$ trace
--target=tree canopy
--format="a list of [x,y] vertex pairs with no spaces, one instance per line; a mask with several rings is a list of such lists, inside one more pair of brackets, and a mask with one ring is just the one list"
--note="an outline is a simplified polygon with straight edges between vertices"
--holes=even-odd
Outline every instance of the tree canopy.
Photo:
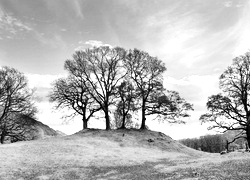
[[156,115],[159,117],[165,117],[162,119],[168,120],[174,123],[185,122],[182,120],[179,121],[175,118],[184,118],[189,116],[187,111],[192,110],[192,105],[188,103],[182,98],[180,98],[179,94],[173,91],[169,91],[165,94],[165,89],[163,86],[163,74],[166,70],[165,64],[160,60],[156,57],[152,57],[146,52],[135,49],[129,51],[126,58],[126,66],[128,70],[130,77],[137,88],[138,98],[140,98],[139,105],[141,109],[142,116],[141,125],[141,129],[146,129],[146,115]]
[[77,115],[83,116],[82,117],[83,125],[83,129],[89,128],[88,127],[88,122],[90,118],[94,115],[94,113],[100,110],[100,107],[90,95],[88,92],[88,89],[83,82],[76,79],[77,78],[71,75],[66,78],[62,78],[55,81],[53,85],[53,89],[51,93],[50,94],[50,102],[56,102],[56,109],[62,109],[67,108],[68,110],[73,109],[70,114],[65,116],[66,118],[70,117],[73,118]]
[[1,143],[3,143],[5,136],[14,136],[17,138],[23,134],[25,127],[25,122],[21,120],[20,115],[25,115],[30,117],[34,116],[37,110],[32,102],[32,98],[33,92],[28,86],[27,80],[24,75],[17,70],[16,69],[4,66],[0,70],[0,127]]
[[[132,114],[130,112],[141,111],[142,116],[141,129],[146,129],[146,116],[155,115],[163,120],[174,123],[182,123],[184,118],[189,116],[188,111],[192,110],[192,105],[188,103],[175,91],[166,91],[163,85],[163,74],[166,70],[164,63],[156,57],[152,57],[148,53],[136,49],[132,50],[128,50],[118,47],[113,48],[104,46],[100,47],[96,47],[75,52],[71,59],[66,60],[64,66],[68,74],[67,78],[60,79],[55,82],[53,90],[50,96],[50,100],[57,103],[57,108],[69,108],[75,111],[73,114],[81,114],[85,125],[93,113],[99,110],[104,114],[107,131],[111,128],[110,112],[115,112],[113,117],[118,118],[115,122],[119,122],[120,128],[126,128],[126,123],[131,124]],[[86,111],[88,111],[89,116],[85,117]],[[83,127],[87,129],[87,124]]]
[[203,123],[208,122],[212,123],[209,129],[220,129],[224,131],[236,130],[240,130],[240,133],[234,138],[246,138],[250,145],[250,98],[249,94],[250,92],[250,53],[248,52],[244,55],[240,56],[233,59],[232,65],[228,67],[220,77],[219,86],[222,92],[216,95],[213,95],[208,98],[207,107],[209,112],[201,116],[200,119]]

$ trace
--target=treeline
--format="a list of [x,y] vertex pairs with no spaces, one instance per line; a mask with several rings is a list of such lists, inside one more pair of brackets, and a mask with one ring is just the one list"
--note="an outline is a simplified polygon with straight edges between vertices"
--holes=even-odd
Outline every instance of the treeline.
[[246,148],[246,140],[242,138],[243,139],[238,139],[231,143],[229,142],[232,142],[232,137],[234,133],[235,132],[228,132],[224,134],[208,135],[202,136],[198,138],[184,139],[180,140],[181,143],[191,148],[202,151],[206,152],[215,153],[219,153],[225,150],[229,151],[233,151],[238,149],[242,149]]

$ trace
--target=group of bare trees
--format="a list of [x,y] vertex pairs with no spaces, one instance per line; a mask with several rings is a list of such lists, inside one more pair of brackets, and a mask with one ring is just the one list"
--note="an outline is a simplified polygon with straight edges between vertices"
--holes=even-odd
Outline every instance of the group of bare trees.
[[73,54],[73,59],[65,61],[65,68],[68,73],[68,78],[59,79],[54,83],[52,92],[50,95],[50,102],[56,102],[56,107],[60,109],[64,107],[75,110],[69,116],[81,115],[83,122],[83,128],[88,128],[87,124],[89,120],[96,112],[100,111],[100,114],[104,114],[107,130],[111,129],[111,112],[114,112],[116,120],[119,119],[120,128],[125,128],[129,121],[131,125],[132,114],[141,112],[141,125],[140,129],[146,129],[146,116],[151,115],[171,122],[182,123],[184,118],[189,116],[188,111],[193,110],[192,105],[188,103],[174,91],[166,91],[163,86],[163,74],[166,68],[163,62],[156,57],[152,57],[148,53],[136,49],[127,51],[122,48],[96,47],[95,48],[78,51]]

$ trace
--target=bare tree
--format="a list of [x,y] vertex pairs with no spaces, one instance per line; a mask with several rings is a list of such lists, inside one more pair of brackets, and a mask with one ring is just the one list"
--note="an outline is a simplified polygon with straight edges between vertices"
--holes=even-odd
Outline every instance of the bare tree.
[[16,134],[16,136],[21,135],[22,128],[25,123],[22,121],[18,121],[18,116],[22,114],[33,117],[36,112],[36,109],[32,102],[32,97],[33,91],[28,88],[27,80],[23,74],[13,68],[7,67],[2,67],[0,70],[0,129],[1,143],[3,143],[6,136]]
[[135,49],[133,50],[129,50],[131,51],[127,54],[126,63],[127,69],[128,67],[130,77],[132,78],[137,88],[137,90],[141,99],[141,104],[142,118],[141,129],[146,129],[146,123],[145,125],[146,117],[146,112],[147,108],[146,106],[149,95],[158,89],[158,84],[162,84],[162,74],[166,69],[166,68],[162,61],[155,57],[150,56],[148,53]]
[[121,48],[99,47],[94,47],[94,48],[76,52],[73,56],[73,60],[67,60],[65,63],[65,68],[69,71],[71,75],[76,77],[80,79],[84,79],[85,86],[88,87],[88,92],[91,96],[99,105],[105,116],[106,124],[106,129],[109,130],[110,128],[110,116],[109,118],[110,105],[114,104],[114,101],[116,93],[117,85],[119,85],[120,81],[124,78],[126,74],[126,70],[124,69],[123,62],[126,54],[125,50]]
[[[163,74],[166,70],[164,63],[156,57],[152,57],[147,53],[136,49],[128,51],[130,52],[127,55],[126,62],[126,66],[129,72],[129,75],[137,88],[138,96],[141,100],[140,105],[142,114],[142,118],[141,129],[146,129],[146,115],[154,115],[152,114],[162,115],[166,118],[185,117],[189,115],[185,112],[192,109],[192,105],[186,103],[184,99],[180,98],[179,94],[175,93],[169,93],[170,96],[168,98],[164,93],[165,90],[163,86]],[[180,122],[179,120],[174,122]]]
[[250,54],[249,52],[244,55],[233,59],[232,65],[228,67],[220,77],[220,88],[222,91],[222,93],[215,95],[209,96],[207,104],[207,108],[209,112],[201,116],[200,119],[203,123],[208,122],[212,123],[209,129],[214,129],[223,130],[223,132],[230,131],[238,130],[239,134],[235,138],[237,139],[242,138],[246,138],[250,145],[250,95],[249,97],[250,89]]
[[66,78],[61,78],[54,82],[53,86],[53,90],[50,94],[50,102],[57,102],[56,109],[62,109],[66,108],[70,110],[74,110],[72,114],[66,115],[66,118],[70,117],[71,118],[76,117],[74,116],[78,115],[82,116],[83,125],[83,129],[89,128],[88,127],[88,122],[90,118],[94,115],[94,113],[100,110],[100,107],[91,96],[88,91],[88,89],[82,79],[77,78],[71,75]]

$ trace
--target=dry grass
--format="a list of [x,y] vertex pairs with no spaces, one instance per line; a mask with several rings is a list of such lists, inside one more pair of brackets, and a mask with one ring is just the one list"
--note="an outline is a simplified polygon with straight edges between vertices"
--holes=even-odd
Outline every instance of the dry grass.
[[[55,180],[64,179],[240,179],[244,180],[250,176],[250,153],[233,153],[224,155],[203,153],[189,149],[174,141],[169,137],[159,133],[150,131],[141,132],[135,131],[108,131],[94,130],[81,132],[75,135],[63,137],[56,137],[47,139],[25,142],[21,142],[10,144],[0,145],[0,179],[33,179],[42,180],[51,179]],[[154,142],[147,142],[150,138]]]

